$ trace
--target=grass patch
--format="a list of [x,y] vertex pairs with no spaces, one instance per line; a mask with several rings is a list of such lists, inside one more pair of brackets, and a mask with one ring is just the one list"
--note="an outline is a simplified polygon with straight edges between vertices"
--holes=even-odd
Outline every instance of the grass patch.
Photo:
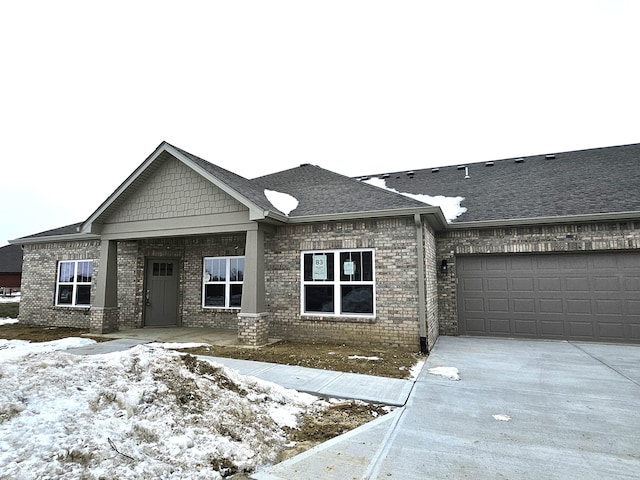
[[8,302],[6,303],[0,303],[0,318],[18,318],[19,308],[20,302]]

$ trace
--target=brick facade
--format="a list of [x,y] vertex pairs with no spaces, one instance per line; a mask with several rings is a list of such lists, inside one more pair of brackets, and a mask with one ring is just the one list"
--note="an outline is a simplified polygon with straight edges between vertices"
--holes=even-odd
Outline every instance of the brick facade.
[[446,259],[449,265],[449,272],[445,275],[440,275],[438,286],[438,304],[441,335],[458,335],[456,283],[456,273],[455,269],[456,257],[460,255],[483,254],[515,254],[631,250],[640,249],[640,222],[604,222],[600,223],[566,224],[455,230],[440,232],[437,237],[437,260]]
[[[272,314],[271,327],[271,336],[302,342],[337,342],[351,344],[381,344],[413,349],[419,348],[418,302],[417,235],[413,217],[346,221],[330,223],[280,226],[274,235],[267,236],[265,243],[266,296],[267,308]],[[375,248],[376,317],[341,317],[301,315],[300,252],[333,249],[356,249]],[[425,226],[426,264],[434,257],[435,245],[432,231]],[[435,303],[427,307],[431,322],[430,331],[437,331],[437,307]],[[427,293],[434,299],[435,286],[432,267],[428,265]]]
[[68,260],[93,260],[92,295],[92,302],[94,297],[96,279],[99,271],[100,241],[77,241],[75,242],[63,242],[44,244],[31,244],[25,245],[23,254],[22,291],[19,314],[19,321],[24,324],[37,325],[50,325],[81,328],[90,328],[90,310],[86,307],[55,307],[57,266],[59,261]]

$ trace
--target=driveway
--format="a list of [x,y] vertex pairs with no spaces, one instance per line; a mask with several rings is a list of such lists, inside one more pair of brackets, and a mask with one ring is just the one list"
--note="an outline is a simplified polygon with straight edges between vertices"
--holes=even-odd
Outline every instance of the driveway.
[[[640,479],[640,346],[611,345],[550,341],[452,337],[440,337],[425,365],[404,408],[265,471],[253,478],[272,479],[320,478],[327,479],[594,479]],[[432,367],[456,367],[462,379],[455,381],[428,373]]]
[[[640,479],[640,347],[615,345],[559,342],[554,341],[440,337],[416,385],[406,410],[388,443],[387,450],[371,471],[371,478],[502,479]],[[460,373],[461,381],[453,381],[429,374],[427,369],[438,366],[457,367]]]

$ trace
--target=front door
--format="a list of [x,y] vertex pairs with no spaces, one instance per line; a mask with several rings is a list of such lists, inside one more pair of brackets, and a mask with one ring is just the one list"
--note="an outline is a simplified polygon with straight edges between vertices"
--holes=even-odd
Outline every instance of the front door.
[[144,300],[145,305],[144,318],[144,325],[148,327],[177,326],[178,322],[178,269],[179,261],[175,259],[153,258],[148,258],[146,264],[146,286]]

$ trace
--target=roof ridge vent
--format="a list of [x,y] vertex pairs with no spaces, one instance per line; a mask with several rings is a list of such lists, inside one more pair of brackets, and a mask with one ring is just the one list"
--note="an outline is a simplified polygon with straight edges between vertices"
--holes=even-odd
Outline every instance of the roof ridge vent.
[[437,173],[441,170],[440,169],[436,167],[437,168],[432,168],[431,171],[433,173]]
[[522,163],[524,162],[524,158],[520,157],[521,158],[516,158],[515,161],[515,163]]
[[494,166],[494,162],[493,161],[489,161],[485,163],[486,168],[487,167],[491,167]]
[[461,170],[467,168],[466,165],[458,165],[457,168],[459,170]]
[[556,157],[556,155],[554,154],[547,154],[545,157],[545,159],[549,160],[550,159],[555,159]]
[[382,174],[380,177],[380,178],[385,179],[390,177],[390,175],[388,174]]
[[407,170],[406,175],[411,176],[412,176],[416,173],[415,172],[411,170],[412,171],[408,171]]

